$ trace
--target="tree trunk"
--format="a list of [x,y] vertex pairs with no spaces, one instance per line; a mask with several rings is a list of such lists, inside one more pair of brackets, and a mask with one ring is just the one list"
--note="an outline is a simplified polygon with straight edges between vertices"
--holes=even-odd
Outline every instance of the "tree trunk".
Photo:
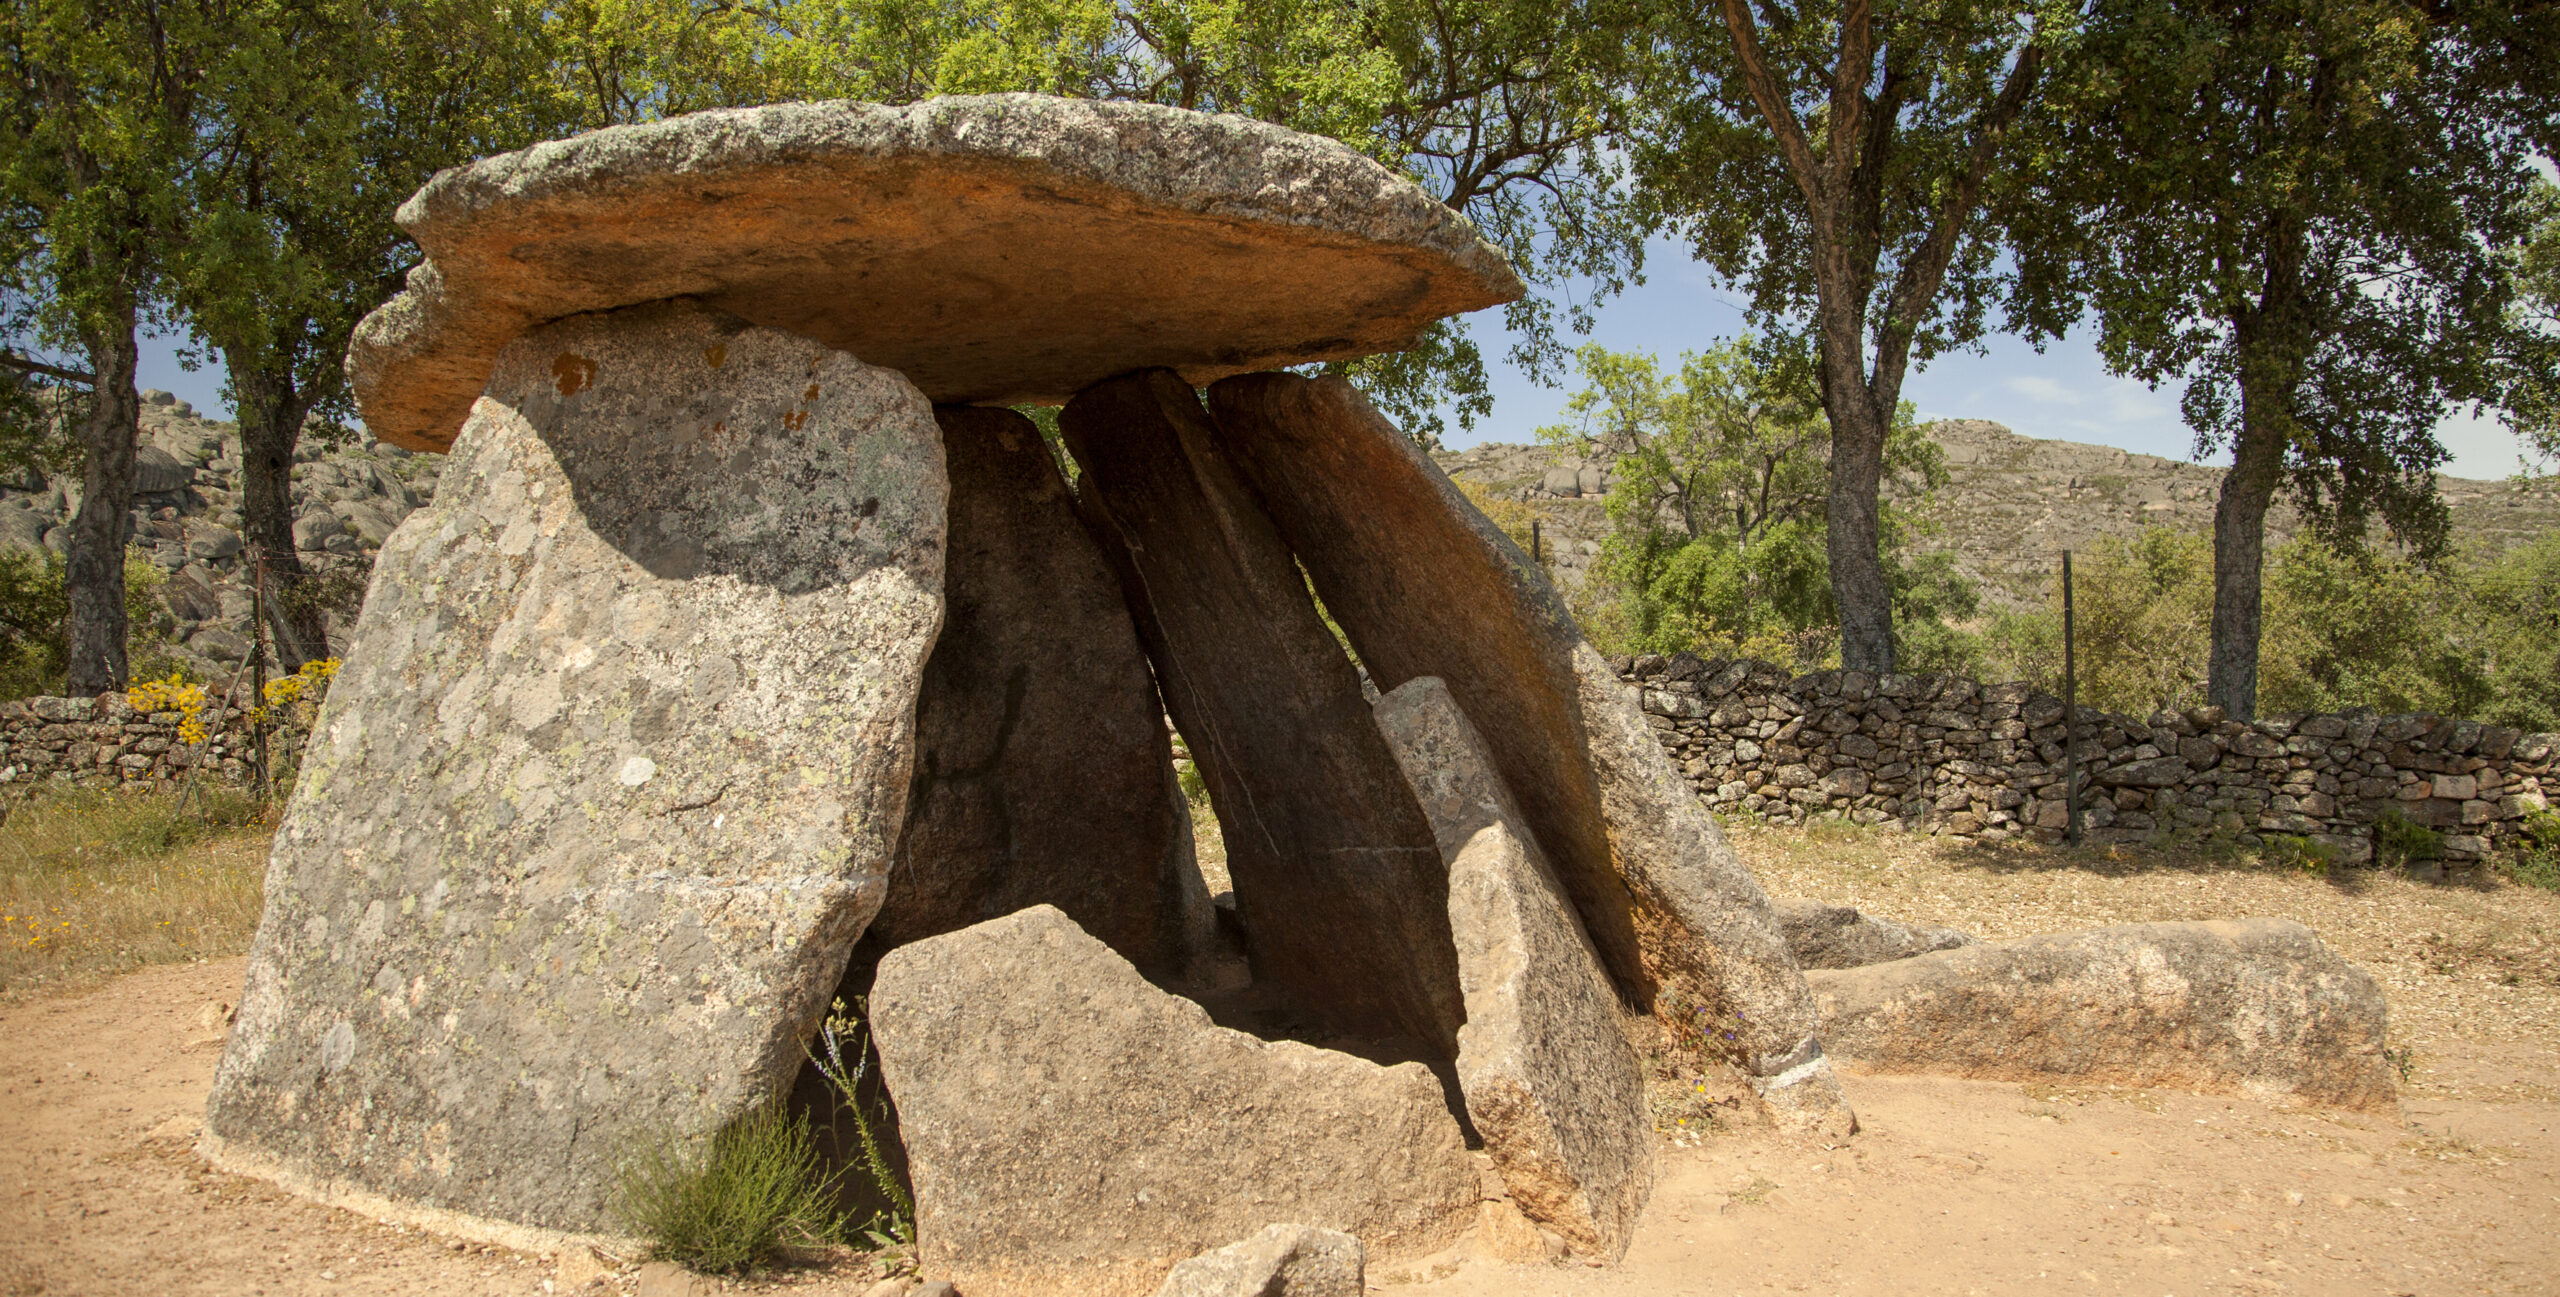
[[119,303],[83,340],[94,378],[91,405],[82,428],[83,490],[81,505],[72,522],[67,555],[66,583],[69,606],[68,691],[76,697],[124,689],[129,681],[125,595],[125,553],[136,486],[139,402],[134,380],[138,356],[133,303]]
[[2273,398],[2247,390],[2248,379],[2244,376],[2242,431],[2235,447],[2235,461],[2221,488],[2215,518],[2215,584],[2206,700],[2237,720],[2254,719],[2262,609],[2261,586],[2265,518],[2281,474],[2285,445],[2283,434],[2267,407]]
[[324,612],[293,596],[305,575],[294,544],[291,474],[299,433],[311,403],[289,376],[272,374],[236,361],[246,349],[225,349],[235,392],[243,455],[242,494],[243,532],[252,565],[263,554],[267,586],[266,608],[268,628],[282,672],[293,673],[308,661],[328,656]]
[[1884,444],[1889,424],[1876,416],[1861,382],[1855,392],[1839,399],[1826,395],[1832,431],[1826,543],[1831,581],[1840,622],[1842,667],[1880,676],[1894,671],[1891,594],[1881,556],[1879,491]]

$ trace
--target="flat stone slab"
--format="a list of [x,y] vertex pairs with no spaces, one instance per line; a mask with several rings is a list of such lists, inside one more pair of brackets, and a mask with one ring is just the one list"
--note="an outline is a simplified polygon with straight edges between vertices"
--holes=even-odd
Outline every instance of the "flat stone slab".
[[1846,906],[1810,901],[1781,899],[1771,904],[1798,965],[1805,970],[1854,968],[1977,943],[1977,938],[1955,929],[1909,925]]
[[2289,919],[2252,919],[2124,925],[1969,946],[1856,968],[1806,974],[1821,1009],[1825,1039],[1842,1058],[1879,1070],[1932,1072],[1979,1078],[2171,1087],[2386,1112],[2398,1107],[2392,1064],[2385,1056],[2388,1006],[2375,979],[2331,952],[2310,929]]
[[1336,1231],[1285,1224],[1270,1226],[1254,1236],[1179,1263],[1153,1297],[1362,1297],[1364,1290],[1364,1253],[1358,1238]]
[[1623,1254],[1652,1186],[1652,1127],[1640,1064],[1621,1027],[1618,997],[1550,867],[1528,832],[1480,737],[1439,679],[1425,676],[1406,682],[1377,702],[1378,722],[1434,828],[1449,868],[1449,913],[1467,1016],[1458,1034],[1457,1076],[1469,1115],[1520,1211],[1564,1237],[1577,1251],[1613,1259]]
[[1388,1066],[1290,1041],[1271,1042],[1213,1025],[1201,1006],[1159,990],[1053,907],[1043,906],[893,950],[882,960],[870,999],[871,1025],[913,1173],[922,1267],[973,1297],[1146,1297],[1179,1262],[1279,1223],[1354,1234],[1374,1258],[1430,1254],[1456,1240],[1478,1217],[1479,1176],[1435,1078],[1418,1062]]
[[576,1232],[606,1229],[616,1161],[637,1141],[702,1134],[781,1090],[879,899],[908,784],[917,681],[941,614],[945,489],[939,438],[927,402],[905,379],[808,340],[676,304],[562,321],[508,348],[434,498],[392,534],[276,839],[239,1016],[213,1086],[208,1125],[235,1163],[445,1210]]
[[1431,321],[1515,299],[1523,288],[1505,261],[1466,221],[1410,182],[1344,145],[1250,119],[1132,103],[1007,94],[935,98],[900,108],[843,101],[712,111],[586,133],[442,172],[399,210],[399,221],[428,254],[406,290],[360,326],[347,360],[360,408],[374,436],[413,449],[443,449],[463,422],[500,348],[531,326],[568,315],[687,295],[905,373],[937,403],[1056,402],[1109,375],[1154,365],[1178,369],[1195,384],[1253,369],[1405,349]]

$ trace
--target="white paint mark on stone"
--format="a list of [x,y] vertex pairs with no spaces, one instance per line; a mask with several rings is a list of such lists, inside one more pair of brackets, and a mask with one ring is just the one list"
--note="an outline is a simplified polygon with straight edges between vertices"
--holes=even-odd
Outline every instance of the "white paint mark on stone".
[[617,777],[622,784],[629,787],[638,787],[653,778],[657,771],[654,761],[644,756],[634,756],[626,761],[621,767]]

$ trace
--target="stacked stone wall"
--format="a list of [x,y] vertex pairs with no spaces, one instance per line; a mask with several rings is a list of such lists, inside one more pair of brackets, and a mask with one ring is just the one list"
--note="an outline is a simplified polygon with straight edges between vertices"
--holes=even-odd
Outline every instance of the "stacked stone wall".
[[44,780],[95,783],[144,783],[182,779],[194,763],[203,761],[205,777],[244,783],[252,773],[247,758],[253,740],[240,707],[208,705],[202,721],[210,737],[199,749],[179,736],[184,717],[178,712],[141,712],[131,707],[122,694],[109,693],[93,698],[38,697],[0,702],[0,790],[25,792]]
[[[1719,811],[1792,824],[1829,817],[1972,840],[2059,840],[2064,832],[2064,704],[2022,683],[1987,685],[1957,677],[1828,671],[1796,676],[1761,661],[1705,661],[1683,654],[1617,659],[1612,665],[1640,691],[1647,718],[1702,797]],[[2210,707],[2131,718],[2084,707],[2079,711],[2084,837],[2101,843],[2220,833],[2252,845],[2269,833],[2309,837],[2358,862],[2371,859],[2376,822],[2389,810],[2441,834],[2445,867],[2466,870],[2515,842],[2527,813],[2547,808],[2560,736],[2430,715],[2385,716],[2368,711],[2232,721]]]

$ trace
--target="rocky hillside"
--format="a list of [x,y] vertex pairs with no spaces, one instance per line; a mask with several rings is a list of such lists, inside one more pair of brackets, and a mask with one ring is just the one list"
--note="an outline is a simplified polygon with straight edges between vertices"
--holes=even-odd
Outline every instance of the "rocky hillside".
[[[252,573],[243,553],[239,443],[235,424],[202,419],[192,407],[164,391],[144,393],[139,489],[132,518],[132,541],[165,576],[160,593],[169,613],[157,627],[136,628],[161,640],[159,648],[204,670],[228,672],[247,649],[251,627]],[[303,444],[294,473],[295,538],[307,567],[362,583],[373,553],[396,525],[431,496],[443,457],[414,454],[379,443],[364,448],[330,449],[314,441]],[[76,473],[0,481],[0,546],[62,550],[68,539],[67,523],[80,502],[80,484]],[[137,641],[137,662],[154,649]]]
[[[1943,528],[1927,544],[1955,553],[1959,568],[1980,582],[1988,598],[2019,607],[2041,600],[2065,549],[2083,549],[2101,537],[2129,537],[2152,525],[2208,536],[2224,470],[2101,446],[2026,437],[1989,421],[1951,420],[1930,425],[1929,432],[1945,451],[1951,478],[1934,511]],[[1445,470],[1509,498],[1536,503],[1546,515],[1554,571],[1562,586],[1578,587],[1607,525],[1597,500],[1610,482],[1609,464],[1556,447],[1490,444],[1436,456]],[[2440,477],[2459,542],[2475,552],[2496,553],[2560,526],[2560,479],[2524,483]],[[2293,510],[2280,505],[2269,517],[2270,541],[2290,539],[2301,525]]]

